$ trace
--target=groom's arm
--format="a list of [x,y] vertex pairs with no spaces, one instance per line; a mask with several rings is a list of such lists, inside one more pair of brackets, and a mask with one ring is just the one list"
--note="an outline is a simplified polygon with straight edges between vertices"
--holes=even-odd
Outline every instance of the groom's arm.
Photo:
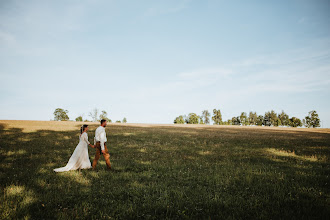
[[104,147],[105,139],[105,134],[106,136],[105,132],[102,132],[100,136],[100,144],[102,152],[106,149]]

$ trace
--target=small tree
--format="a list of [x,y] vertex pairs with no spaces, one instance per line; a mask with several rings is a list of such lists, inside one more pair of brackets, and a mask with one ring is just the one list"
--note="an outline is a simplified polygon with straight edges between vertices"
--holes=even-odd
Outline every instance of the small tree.
[[203,120],[203,116],[198,116],[199,118],[199,124],[205,124]]
[[248,122],[249,120],[249,125],[255,125],[257,120],[257,113],[255,112],[250,111],[249,113]]
[[282,109],[282,111],[278,116],[279,121],[280,119],[281,125],[286,126],[290,126],[290,122],[289,117]]
[[181,114],[180,116],[175,118],[174,123],[175,124],[184,124],[185,122],[184,118]]
[[61,108],[57,108],[57,110],[56,108],[53,114],[54,114],[54,120],[57,121],[65,121],[69,120],[69,118],[67,114],[68,112],[68,110],[65,110]]
[[280,125],[280,123],[277,116],[276,112],[273,110],[271,110],[271,112],[269,114],[271,125],[276,126]]
[[83,120],[82,116],[78,116],[75,120],[76,121],[82,122]]
[[262,126],[264,123],[264,117],[261,115],[260,114],[257,118],[256,123],[257,126]]
[[209,124],[210,122],[210,117],[209,119],[210,115],[210,114],[208,110],[204,110],[202,113],[202,118],[203,116],[204,122],[205,124]]
[[195,113],[190,113],[188,116],[187,120],[186,118],[186,123],[189,124],[197,124],[199,123],[199,119],[200,119],[198,115]]
[[315,127],[320,127],[320,120],[318,115],[316,111],[314,110],[313,110],[309,112],[308,116],[305,117],[305,123],[304,123],[306,127],[311,128],[309,127],[317,128]]
[[90,112],[89,113],[90,118],[91,117],[93,122],[99,121],[98,120],[98,112],[99,112],[97,108],[95,108]]
[[122,121],[123,123],[127,123],[127,120],[125,116]]
[[100,115],[99,117],[99,121],[103,119],[109,121],[107,122],[111,122],[111,118],[110,120],[107,116],[107,112],[103,110]]
[[271,114],[269,111],[265,113],[263,125],[267,126],[271,126],[272,125]]
[[213,115],[212,119],[214,122],[214,124],[219,125],[223,124],[222,123],[222,115],[220,109],[219,110],[215,109],[213,111]]
[[237,117],[232,117],[232,125],[240,125],[241,121],[240,122],[240,117],[239,116]]
[[291,117],[293,118],[289,119],[290,121],[290,125],[293,127],[301,127],[302,125],[302,123],[300,119],[295,117]]
[[248,120],[247,116],[245,112],[242,112],[240,116],[239,115],[240,123],[243,125],[247,125],[249,123]]
[[121,121],[119,120],[117,120],[116,123],[121,123]]

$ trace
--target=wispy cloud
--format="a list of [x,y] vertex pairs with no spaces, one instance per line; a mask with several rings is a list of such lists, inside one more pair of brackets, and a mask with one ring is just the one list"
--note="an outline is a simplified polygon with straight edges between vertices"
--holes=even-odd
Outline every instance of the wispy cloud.
[[[260,100],[276,99],[276,97],[285,96],[293,97],[297,95],[303,97],[307,94],[313,92],[329,92],[330,78],[330,62],[324,62],[328,59],[329,53],[322,50],[314,51],[307,48],[293,51],[286,51],[277,54],[263,55],[262,58],[247,59],[230,64],[215,68],[202,68],[178,73],[170,82],[162,83],[149,87],[141,88],[137,89],[135,94],[130,94],[131,99],[140,102],[149,102],[146,100],[159,100],[160,105],[165,98],[173,99],[173,109],[180,110],[180,100],[191,107],[196,109],[195,105],[191,103],[199,102],[201,106],[208,106],[212,105],[211,103],[217,102],[223,106],[250,105],[251,98],[256,96]],[[170,105],[166,108],[171,108]]]

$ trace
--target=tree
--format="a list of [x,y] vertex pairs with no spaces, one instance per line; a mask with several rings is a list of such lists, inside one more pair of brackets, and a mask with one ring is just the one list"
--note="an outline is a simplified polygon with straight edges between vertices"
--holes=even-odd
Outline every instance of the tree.
[[214,124],[219,125],[223,124],[222,123],[222,115],[220,109],[219,110],[215,109],[213,111],[213,115],[212,119],[214,122]]
[[123,123],[127,123],[127,120],[125,116],[122,121]]
[[116,123],[121,123],[121,121],[119,120],[117,120]]
[[269,111],[265,113],[264,119],[264,123],[262,123],[266,126],[270,126],[274,124],[272,124],[273,121],[271,111],[270,113]]
[[221,124],[226,125],[232,125],[232,120],[228,119],[227,121],[223,121],[223,123]]
[[203,120],[203,116],[198,116],[199,118],[199,124],[205,124]]
[[300,119],[295,117],[291,117],[293,118],[289,119],[290,123],[291,126],[294,127],[301,127],[302,125],[302,123]]
[[273,110],[271,110],[270,115],[269,113],[271,125],[276,126],[280,125],[279,124],[279,122],[276,112]]
[[240,123],[243,125],[247,125],[248,124],[248,120],[247,116],[245,112],[242,112],[240,116],[239,115]]
[[184,124],[185,122],[184,118],[181,114],[180,116],[175,118],[174,123],[175,124]]
[[278,119],[280,120],[281,124],[281,125],[286,126],[290,126],[290,123],[289,116],[282,110],[281,114],[278,115]]
[[255,125],[257,120],[257,116],[256,112],[254,112],[250,111],[249,113],[248,122],[249,120],[249,125]]
[[68,110],[65,110],[61,108],[57,108],[57,110],[56,108],[53,114],[54,114],[54,120],[57,121],[65,121],[69,120],[69,118],[67,114],[68,112]]
[[239,116],[237,117],[232,117],[232,125],[240,125],[241,121],[240,122]]
[[98,120],[98,112],[99,112],[97,108],[95,108],[90,112],[89,113],[90,118],[91,117],[93,122],[99,121]]
[[110,120],[107,116],[107,112],[103,110],[100,115],[99,117],[99,121],[103,119],[109,122],[111,122],[111,118]]
[[82,116],[78,116],[75,120],[75,121],[79,121],[82,122],[83,120]]
[[313,110],[309,112],[308,116],[305,117],[305,123],[304,123],[306,127],[310,128],[311,127],[315,128],[316,127],[320,127],[320,120],[318,115],[316,111],[314,110]]
[[209,124],[210,122],[210,117],[209,119],[210,115],[210,114],[208,110],[204,110],[202,113],[202,118],[203,116],[204,122],[205,124]]
[[262,126],[264,123],[264,117],[261,115],[260,114],[257,118],[256,123],[257,126]]
[[198,124],[199,122],[199,116],[195,113],[190,113],[188,116],[187,120],[186,118],[186,123],[189,124]]

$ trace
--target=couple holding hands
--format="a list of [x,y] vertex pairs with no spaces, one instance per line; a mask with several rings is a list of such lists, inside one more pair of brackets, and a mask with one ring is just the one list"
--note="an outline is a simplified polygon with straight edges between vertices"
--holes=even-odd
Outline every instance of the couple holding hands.
[[[79,137],[79,142],[65,167],[57,168],[53,170],[56,172],[63,172],[72,170],[83,169],[87,169],[91,168],[95,169],[101,153],[102,153],[105,159],[107,167],[111,170],[110,155],[106,146],[107,139],[106,136],[105,128],[107,124],[107,121],[103,119],[100,126],[96,129],[95,134],[94,141],[94,145],[90,144],[87,133],[88,129],[88,125],[84,124],[81,128],[81,133]],[[91,148],[96,148],[95,158],[92,165],[89,159],[88,146],[93,147]]]

